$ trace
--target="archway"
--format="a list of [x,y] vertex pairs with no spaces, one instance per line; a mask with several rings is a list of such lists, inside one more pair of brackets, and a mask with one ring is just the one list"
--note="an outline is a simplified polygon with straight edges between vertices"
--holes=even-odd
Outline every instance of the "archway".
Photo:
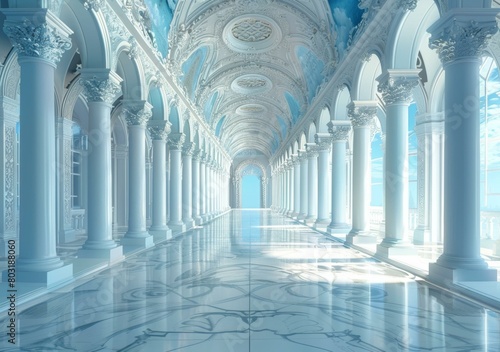
[[237,166],[233,179],[234,197],[234,203],[237,208],[267,208],[267,180],[266,170],[260,162],[256,160],[246,160]]

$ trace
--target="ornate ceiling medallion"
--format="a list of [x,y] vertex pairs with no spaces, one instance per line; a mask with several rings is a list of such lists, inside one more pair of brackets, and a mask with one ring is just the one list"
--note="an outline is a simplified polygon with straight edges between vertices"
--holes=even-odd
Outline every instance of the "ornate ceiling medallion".
[[238,52],[249,53],[259,53],[267,51],[278,45],[282,38],[282,33],[280,28],[276,22],[270,18],[262,15],[252,14],[235,17],[226,24],[223,33],[224,40],[230,49]]
[[237,77],[231,84],[231,89],[237,93],[251,95],[265,93],[272,89],[272,82],[265,76],[258,74],[248,74]]
[[267,110],[263,105],[257,104],[246,104],[241,106],[236,109],[236,113],[240,115],[259,115],[263,114],[268,111]]

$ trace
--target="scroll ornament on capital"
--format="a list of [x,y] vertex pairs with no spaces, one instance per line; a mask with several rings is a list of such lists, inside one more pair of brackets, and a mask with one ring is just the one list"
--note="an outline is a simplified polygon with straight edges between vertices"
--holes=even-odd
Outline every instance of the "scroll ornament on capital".
[[152,139],[157,140],[166,141],[171,130],[171,124],[167,121],[154,120],[150,120],[148,123],[148,130]]
[[357,106],[352,103],[348,105],[348,115],[351,119],[353,127],[364,127],[369,126],[372,120],[375,116],[377,112],[377,106]]
[[188,143],[184,143],[183,147],[182,152],[184,156],[192,156],[194,152],[196,147],[195,143],[190,142]]
[[479,57],[484,55],[489,40],[498,30],[496,21],[491,21],[484,23],[479,23],[474,20],[470,21],[454,19],[451,25],[443,28],[437,33],[433,33],[429,41],[429,47],[436,50],[442,62],[445,64],[459,58],[472,57]]
[[177,133],[175,134],[170,134],[168,140],[168,144],[171,150],[181,150],[185,140],[185,135],[181,133]]
[[46,23],[36,24],[29,19],[25,19],[21,22],[5,21],[4,27],[4,31],[11,41],[18,52],[18,56],[32,57],[44,59],[49,61],[55,64],[59,62],[64,52],[70,49],[72,45],[70,39],[53,27]]
[[136,104],[132,104],[126,105],[124,109],[125,113],[125,118],[129,126],[145,126],[152,115],[152,108],[150,104],[146,103],[140,103]]
[[99,78],[95,76],[88,78],[84,77],[80,80],[80,84],[84,87],[84,93],[87,98],[88,102],[104,102],[110,104],[112,104],[117,97],[121,94],[121,87],[119,84],[108,78]]
[[400,77],[396,78],[390,78],[383,82],[378,85],[378,91],[382,94],[384,102],[388,105],[399,103],[406,103],[408,104],[412,102],[413,98],[412,90],[418,85],[418,79],[414,79],[413,77]]
[[332,122],[328,122],[328,130],[334,142],[335,141],[346,141],[348,138],[351,127],[350,125],[335,126]]
[[315,141],[317,145],[317,150],[319,151],[323,151],[327,150],[331,147],[333,139],[330,135],[323,136],[315,135]]

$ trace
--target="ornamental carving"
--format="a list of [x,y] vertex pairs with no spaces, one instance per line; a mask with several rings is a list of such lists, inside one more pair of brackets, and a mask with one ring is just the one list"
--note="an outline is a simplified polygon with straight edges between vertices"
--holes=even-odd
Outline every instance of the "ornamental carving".
[[136,103],[129,103],[125,104],[124,110],[125,114],[125,118],[129,126],[145,126],[152,115],[152,106],[148,103],[141,101]]
[[90,102],[104,102],[110,104],[112,104],[117,97],[121,94],[121,86],[112,80],[108,78],[101,78],[95,76],[88,78],[81,78],[80,83],[84,89],[84,93],[89,103]]
[[177,133],[173,134],[170,134],[168,140],[168,144],[170,148],[170,150],[181,150],[185,140],[185,135],[182,133]]
[[154,120],[150,120],[147,127],[151,137],[153,140],[157,140],[166,141],[169,134],[171,130],[170,124],[168,121]]
[[189,142],[188,143],[184,143],[182,150],[182,152],[183,156],[187,156],[191,157],[194,153],[196,147],[195,143]]
[[383,82],[378,85],[378,91],[382,94],[384,102],[389,105],[400,103],[411,103],[413,99],[412,91],[418,84],[418,79],[415,77],[398,77],[396,78],[390,78]]
[[236,23],[231,30],[232,34],[236,39],[247,42],[255,42],[262,41],[270,37],[272,33],[272,27],[270,24],[258,19],[245,19],[241,21]]
[[455,19],[452,24],[433,33],[429,41],[429,45],[431,49],[436,49],[443,64],[450,62],[458,58],[471,57],[479,57],[483,55],[487,46],[488,41],[498,30],[496,21],[489,21],[486,23],[479,23],[475,21],[459,21]]
[[83,0],[83,5],[86,10],[92,10],[96,12],[97,12],[103,7],[104,1],[105,0]]
[[330,135],[326,136],[323,136],[315,135],[315,142],[317,145],[317,150],[320,151],[325,151],[329,150],[332,144],[333,139]]
[[15,177],[15,155],[14,151],[15,139],[15,127],[5,127],[5,159],[4,163],[5,183],[4,204],[5,208],[4,212],[5,220],[5,231],[15,231],[15,198],[14,194],[16,182]]
[[328,123],[328,130],[331,136],[333,141],[347,141],[351,127],[350,125],[334,126],[332,122]]
[[372,120],[377,112],[377,106],[370,106],[356,105],[353,103],[348,104],[348,115],[351,119],[353,127],[364,127],[369,126]]
[[15,23],[6,21],[4,25],[4,31],[11,41],[18,52],[18,56],[24,56],[45,59],[53,63],[58,63],[65,51],[71,49],[71,40],[46,23],[36,24],[26,18],[24,21]]

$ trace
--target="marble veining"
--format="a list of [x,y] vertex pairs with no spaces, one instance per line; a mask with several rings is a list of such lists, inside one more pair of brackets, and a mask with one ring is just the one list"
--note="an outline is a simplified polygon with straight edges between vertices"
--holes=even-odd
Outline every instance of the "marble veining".
[[[428,285],[410,274],[345,247],[341,243],[281,216],[265,210],[235,210],[201,228],[195,228],[186,233],[100,273],[90,280],[70,290],[61,290],[47,294],[45,301],[27,308],[18,307],[18,346],[11,346],[2,336],[1,351],[224,351],[462,351],[500,351],[500,317],[497,313]],[[6,321],[3,316],[0,325],[5,327]]]

